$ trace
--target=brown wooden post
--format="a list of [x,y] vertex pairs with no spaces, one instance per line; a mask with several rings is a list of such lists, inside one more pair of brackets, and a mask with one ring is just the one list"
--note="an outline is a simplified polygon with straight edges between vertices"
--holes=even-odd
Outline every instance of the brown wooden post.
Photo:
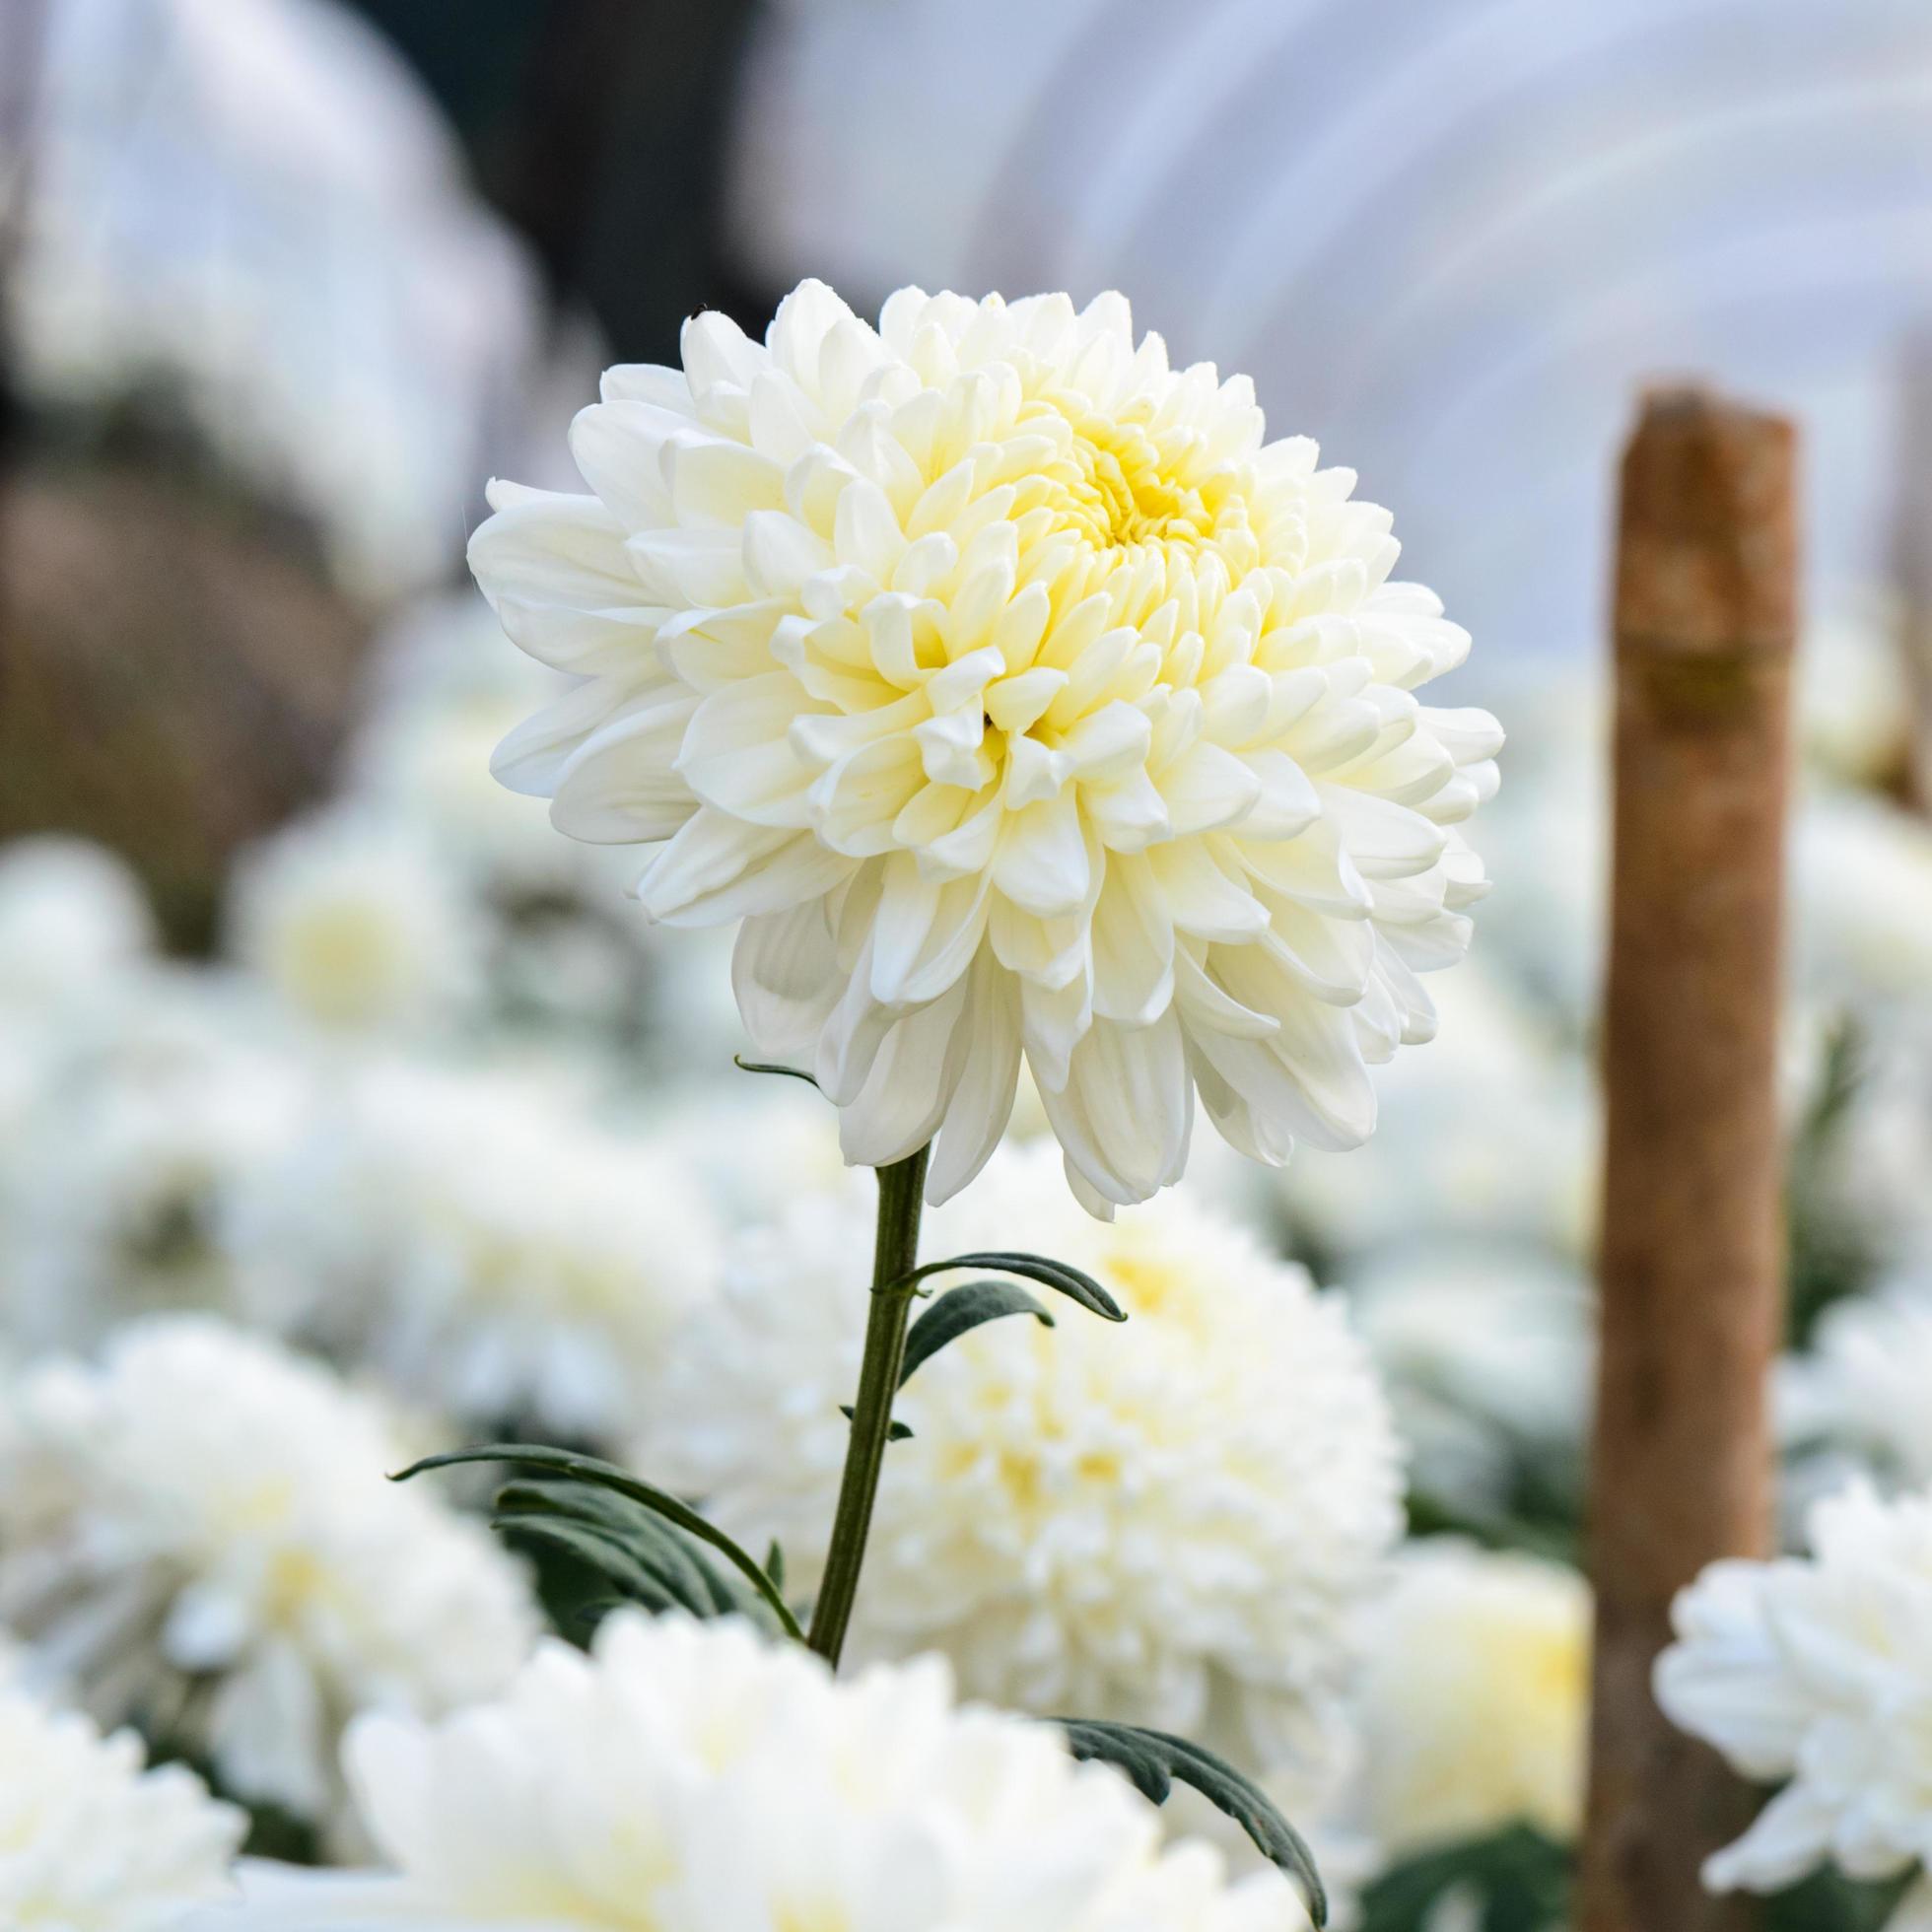
[[1602,1346],[1589,1515],[1597,1619],[1589,1801],[1577,1922],[1584,1932],[1712,1932],[1750,1922],[1749,1904],[1703,1895],[1698,1866],[1749,1820],[1750,1796],[1712,1753],[1672,1729],[1655,1704],[1650,1682],[1674,1595],[1715,1557],[1764,1553],[1770,1531],[1772,1463],[1766,1389],[1782,1309],[1781,1153],[1775,1083],[1791,668],[1796,627],[1795,434],[1789,423],[1689,389],[1649,395],[1623,460],[1616,579],[1615,855],[1604,1052],[1608,1112],[1601,1260]]

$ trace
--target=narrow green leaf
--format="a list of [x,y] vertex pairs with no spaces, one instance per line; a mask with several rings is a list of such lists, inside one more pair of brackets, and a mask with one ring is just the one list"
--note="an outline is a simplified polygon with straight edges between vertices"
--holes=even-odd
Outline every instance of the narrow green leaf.
[[941,1348],[982,1324],[1009,1315],[1030,1314],[1046,1327],[1055,1327],[1054,1318],[1027,1290],[1010,1281],[982,1278],[944,1291],[916,1319],[908,1334],[900,1379],[902,1388],[917,1369]]
[[521,1545],[550,1545],[595,1572],[624,1601],[639,1604],[654,1612],[690,1607],[684,1598],[642,1564],[608,1535],[568,1518],[543,1512],[513,1512],[501,1513],[492,1519],[492,1529]]
[[763,1601],[733,1581],[727,1581],[707,1561],[700,1547],[654,1512],[622,1495],[579,1482],[560,1482],[553,1479],[526,1479],[504,1485],[495,1499],[498,1526],[510,1515],[545,1514],[563,1517],[607,1540],[648,1572],[680,1605],[703,1618],[735,1613],[764,1614]]
[[1033,1280],[1074,1300],[1093,1313],[1113,1322],[1125,1322],[1128,1316],[1112,1295],[1093,1277],[1068,1264],[1020,1251],[986,1251],[967,1254],[920,1265],[888,1285],[895,1289],[911,1286],[933,1274],[970,1268],[981,1268]]
[[774,1539],[769,1546],[764,1567],[774,1586],[782,1591],[785,1584],[785,1562],[783,1550],[778,1540]]
[[774,1613],[787,1635],[803,1642],[804,1634],[782,1595],[755,1561],[732,1540],[684,1503],[615,1466],[576,1452],[548,1446],[512,1443],[494,1443],[429,1456],[398,1472],[391,1480],[402,1482],[432,1470],[487,1462],[541,1469],[614,1491],[656,1513],[722,1553],[748,1581]]
[[1098,1720],[1059,1719],[1074,1758],[1107,1761],[1123,1772],[1154,1804],[1164,1804],[1175,1780],[1191,1786],[1238,1824],[1263,1854],[1297,1881],[1305,1896],[1309,1913],[1317,1929],[1327,1924],[1327,1894],[1306,1841],[1255,1782],[1204,1748],[1164,1732]]
[[[889,1422],[887,1433],[887,1441],[899,1441],[913,1438],[914,1432],[908,1424],[895,1418]],[[849,1422],[854,1421],[856,1413],[853,1405],[841,1404],[839,1410]]]
[[798,1079],[822,1091],[814,1076],[805,1070],[777,1064],[751,1062],[738,1055],[733,1055],[733,1063],[739,1070],[753,1073],[777,1075]]

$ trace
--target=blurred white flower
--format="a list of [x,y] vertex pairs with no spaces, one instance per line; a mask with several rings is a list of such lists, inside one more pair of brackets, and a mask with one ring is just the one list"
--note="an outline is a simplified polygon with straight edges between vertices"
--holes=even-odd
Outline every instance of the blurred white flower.
[[371,1063],[345,1080],[309,1140],[252,1191],[239,1234],[261,1318],[369,1365],[424,1405],[486,1429],[515,1423],[569,1437],[606,1440],[635,1425],[676,1320],[713,1285],[720,1244],[704,1187],[667,1138],[609,1128],[565,1083],[538,1073],[395,1062]]
[[395,1487],[383,1480],[408,1454],[389,1414],[316,1365],[207,1319],[174,1317],[124,1328],[96,1368],[57,1359],[30,1368],[10,1385],[0,1409],[0,1616],[33,1644],[34,1666],[54,1675],[104,1723],[133,1722],[205,1760],[227,1791],[324,1824],[339,1805],[335,1754],[340,1728],[356,1711],[374,1706],[434,1714],[496,1691],[523,1659],[537,1622],[522,1576],[480,1524],[457,1516],[428,1487]]
[[650,915],[676,926],[743,922],[734,964],[740,1009],[763,1057],[809,1062],[840,1109],[848,1158],[883,1165],[938,1138],[929,1192],[943,1201],[976,1173],[1006,1126],[1022,1053],[1033,1069],[1076,1193],[1096,1212],[1148,1197],[1183,1171],[1196,1092],[1227,1139],[1275,1165],[1295,1140],[1349,1147],[1375,1126],[1371,1066],[1434,1032],[1419,974],[1460,958],[1485,878],[1456,826],[1494,789],[1500,730],[1486,712],[1423,707],[1413,690],[1462,660],[1470,641],[1425,588],[1387,582],[1398,553],[1385,510],[1350,501],[1351,471],[1320,470],[1306,438],[1267,443],[1250,381],[1202,365],[1174,372],[1157,335],[1136,344],[1125,300],[894,295],[874,331],[822,284],[806,281],[784,302],[761,346],[716,312],[686,324],[682,369],[617,368],[574,426],[573,450],[593,494],[570,497],[498,484],[470,561],[514,640],[586,682],[505,740],[496,768],[512,787],[551,796],[559,829],[592,842],[654,846],[636,889]]
[[1873,598],[1809,627],[1798,654],[1797,723],[1801,747],[1808,762],[1839,784],[1879,791],[1902,774],[1908,763],[1913,705],[1902,639],[1905,619],[1894,598]]
[[1828,793],[1806,797],[1795,816],[1793,858],[1794,932],[1799,963],[1816,992],[1855,1003],[1921,999],[1932,980],[1932,827],[1922,818],[1871,794]]
[[30,168],[19,272],[9,277],[9,316],[26,388],[34,399],[110,410],[131,394],[158,387],[237,473],[311,517],[338,576],[374,601],[442,575],[486,462],[485,444],[539,359],[540,292],[521,246],[465,185],[459,150],[427,94],[392,46],[346,8],[294,0],[66,0],[50,10],[29,143],[15,144]]
[[29,1348],[91,1348],[119,1321],[140,1313],[184,1308],[236,1309],[245,1300],[235,1240],[237,1218],[257,1183],[308,1131],[313,1099],[311,1070],[286,1042],[251,1032],[233,985],[203,972],[150,965],[93,1003],[85,1020],[55,1028],[0,1180],[0,1301],[14,1336]]
[[1932,1623],[1932,1498],[1921,1493],[1885,1503],[1862,1482],[1818,1504],[1810,1515],[1811,1557],[1715,1563],[1679,1597],[1672,1613],[1677,1641],[1658,1659],[1657,1699],[1675,1724],[1714,1745],[1739,1772],[1760,1782],[1786,1781],[1744,1835],[1705,1863],[1705,1882],[1714,1891],[1778,1891],[1829,1860],[1854,1880],[1884,1879],[1932,1860],[1932,1659],[1925,1640]]
[[1882,1292],[1849,1296],[1827,1308],[1814,1331],[1807,1353],[1787,1358],[1781,1366],[1778,1394],[1782,1431],[1797,1442],[1852,1451],[1876,1462],[1885,1474],[1915,1485],[1932,1482],[1932,1298],[1921,1281],[1896,1281]]
[[1547,1469],[1554,1457],[1579,1458],[1591,1402],[1592,1339],[1590,1294],[1580,1276],[1524,1247],[1495,1244],[1465,1246],[1427,1238],[1381,1254],[1347,1284],[1356,1323],[1382,1375],[1416,1485],[1432,1498],[1454,1504],[1502,1505],[1514,1476],[1526,1461]]
[[461,877],[408,824],[339,806],[284,828],[242,855],[231,879],[228,918],[231,951],[293,1010],[327,1027],[355,1031],[448,1031],[467,1016],[480,995],[492,932]]
[[123,860],[106,848],[76,837],[50,834],[13,840],[0,849],[0,1010],[15,1009],[30,1021],[139,967],[152,954],[156,938],[152,908],[140,883]]
[[1406,1546],[1397,1563],[1394,1581],[1369,1618],[1370,1653],[1361,1688],[1365,1824],[1387,1855],[1396,1858],[1527,1822],[1561,1842],[1573,1836],[1580,1822],[1590,1672],[1590,1595],[1574,1570],[1520,1554],[1487,1552],[1456,1542],[1431,1540]]
[[1054,1730],[986,1709],[954,1707],[948,1672],[936,1658],[838,1682],[801,1646],[772,1647],[736,1621],[707,1623],[622,1612],[604,1621],[590,1656],[546,1643],[501,1700],[436,1724],[371,1717],[351,1732],[347,1759],[363,1816],[387,1870],[349,1876],[255,1870],[247,1880],[266,1920],[478,1932],[503,1923],[610,1932],[646,1925],[668,1932],[788,1932],[788,1928],[926,1924],[973,1932],[1104,1932],[1157,1926],[1177,1932],[1302,1932],[1308,1921],[1283,1880],[1268,1876],[1231,1886],[1214,1851],[1198,1843],[1163,1849],[1156,1813],[1110,1769],[1073,1763]]
[[177,1765],[146,1770],[140,1741],[126,1731],[104,1738],[81,1712],[53,1709],[18,1688],[0,1687],[0,1921],[12,1932],[175,1932],[185,1912],[229,1895],[229,1863],[240,1843],[245,1821],[240,1812],[213,1801],[192,1773]]
[[[890,1447],[851,1642],[861,1657],[944,1650],[969,1693],[1034,1712],[1108,1716],[1201,1734],[1253,1769],[1322,1760],[1335,1737],[1338,1697],[1352,1652],[1352,1623],[1400,1524],[1398,1452],[1381,1394],[1342,1305],[1237,1226],[1172,1197],[1111,1228],[1082,1215],[1061,1185],[1051,1147],[1000,1152],[977,1188],[932,1219],[927,1255],[1019,1247],[1051,1254],[1094,1274],[1131,1314],[1120,1328],[1050,1296],[1056,1329],[1014,1316],[979,1328],[921,1366],[894,1407],[915,1433]],[[780,1539],[791,1573],[808,1588],[818,1573],[839,1478],[867,1295],[870,1191],[862,1185],[806,1201],[739,1247],[720,1297],[693,1317],[666,1357],[663,1388],[650,1405],[637,1466],[690,1494],[753,1548]]]
[[1596,1187],[1597,1102],[1589,1066],[1540,1030],[1521,994],[1477,962],[1442,986],[1443,1032],[1426,1052],[1403,1056],[1384,1077],[1377,1136],[1366,1147],[1344,1154],[1310,1151],[1275,1184],[1278,1201],[1296,1231],[1325,1255],[1345,1258],[1407,1240],[1456,1234],[1493,1242],[1517,1237],[1569,1253],[1582,1253],[1591,1234]]
[[489,760],[496,744],[532,707],[561,697],[571,680],[514,650],[485,604],[467,592],[421,599],[374,642],[364,714],[343,759],[346,790],[368,809],[410,826],[478,888],[495,892],[560,890],[594,877],[606,889],[618,882],[622,868],[596,862],[606,856],[555,836],[540,805],[506,790],[489,775]]

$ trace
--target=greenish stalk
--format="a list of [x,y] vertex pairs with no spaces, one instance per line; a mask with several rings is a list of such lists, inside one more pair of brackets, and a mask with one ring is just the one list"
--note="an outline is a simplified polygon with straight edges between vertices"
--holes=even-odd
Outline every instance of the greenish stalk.
[[904,1278],[916,1265],[924,1184],[930,1149],[923,1148],[909,1158],[878,1170],[879,1200],[870,1306],[845,1465],[824,1574],[809,1629],[808,1645],[837,1668],[856,1599],[901,1374],[915,1285]]

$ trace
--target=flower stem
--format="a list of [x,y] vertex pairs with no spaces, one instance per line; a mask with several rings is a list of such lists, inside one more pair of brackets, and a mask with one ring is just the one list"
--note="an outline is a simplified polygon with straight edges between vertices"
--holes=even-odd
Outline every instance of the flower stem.
[[823,1580],[809,1629],[808,1645],[837,1667],[854,1606],[892,1419],[892,1408],[901,1375],[914,1287],[901,1280],[916,1265],[923,1193],[929,1150],[924,1148],[906,1159],[878,1170],[879,1199],[872,1291],[848,1449]]

